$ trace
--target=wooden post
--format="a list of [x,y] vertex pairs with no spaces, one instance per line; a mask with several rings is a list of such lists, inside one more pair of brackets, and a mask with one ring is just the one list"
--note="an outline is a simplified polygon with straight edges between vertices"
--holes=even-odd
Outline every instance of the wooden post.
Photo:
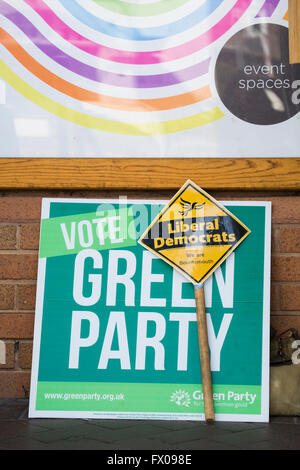
[[196,306],[197,320],[198,336],[199,342],[200,358],[204,403],[205,417],[206,421],[214,421],[214,410],[212,386],[210,363],[210,359],[208,339],[207,328],[205,305],[204,289],[203,284],[199,286],[195,286],[195,294]]
[[289,37],[290,59],[290,63],[293,64],[300,63],[300,0],[289,0],[289,9],[288,13],[289,27]]

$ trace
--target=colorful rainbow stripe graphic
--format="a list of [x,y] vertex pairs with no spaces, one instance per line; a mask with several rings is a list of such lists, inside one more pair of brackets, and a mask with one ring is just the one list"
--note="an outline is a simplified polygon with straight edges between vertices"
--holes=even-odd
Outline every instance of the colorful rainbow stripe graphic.
[[239,26],[246,16],[253,20],[262,17],[272,17],[281,0],[142,0],[138,1],[109,0],[0,0],[1,25],[0,30],[0,77],[25,98],[49,113],[77,125],[109,133],[139,136],[168,134],[198,127],[221,119],[224,115],[214,101],[209,81],[212,47],[226,35]]

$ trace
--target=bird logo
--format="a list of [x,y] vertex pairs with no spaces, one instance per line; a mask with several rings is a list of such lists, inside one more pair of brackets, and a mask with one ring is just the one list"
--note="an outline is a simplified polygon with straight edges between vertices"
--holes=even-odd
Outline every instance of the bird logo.
[[196,200],[196,202],[191,202],[187,201],[182,198],[180,198],[180,205],[182,206],[183,210],[178,212],[180,213],[180,214],[185,216],[189,214],[189,212],[195,209],[197,210],[202,208],[205,204],[205,202],[201,204],[198,204]]

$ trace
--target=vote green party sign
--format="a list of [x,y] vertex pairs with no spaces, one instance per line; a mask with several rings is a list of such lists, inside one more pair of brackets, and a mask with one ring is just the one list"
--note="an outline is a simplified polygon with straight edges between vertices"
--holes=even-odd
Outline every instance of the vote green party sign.
[[[143,248],[137,241],[165,205],[167,201],[123,200],[61,199],[43,199],[42,210],[29,417],[174,419],[203,420],[204,414],[195,302],[193,285],[180,273],[153,253]],[[270,269],[270,202],[221,202],[251,230],[250,234],[206,281],[204,286],[213,388],[213,395],[216,420],[231,421],[269,421],[269,333]]]

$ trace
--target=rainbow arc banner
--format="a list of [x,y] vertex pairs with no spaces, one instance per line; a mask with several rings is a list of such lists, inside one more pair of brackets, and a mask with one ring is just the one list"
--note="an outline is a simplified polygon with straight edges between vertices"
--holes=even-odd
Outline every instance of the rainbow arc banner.
[[[300,129],[298,117],[300,100],[297,68],[289,66],[287,20],[288,0],[168,0],[132,2],[113,0],[0,0],[0,85],[2,156],[39,157],[182,157],[279,157],[300,155],[294,137]],[[282,150],[277,140],[283,131],[288,145]]]

